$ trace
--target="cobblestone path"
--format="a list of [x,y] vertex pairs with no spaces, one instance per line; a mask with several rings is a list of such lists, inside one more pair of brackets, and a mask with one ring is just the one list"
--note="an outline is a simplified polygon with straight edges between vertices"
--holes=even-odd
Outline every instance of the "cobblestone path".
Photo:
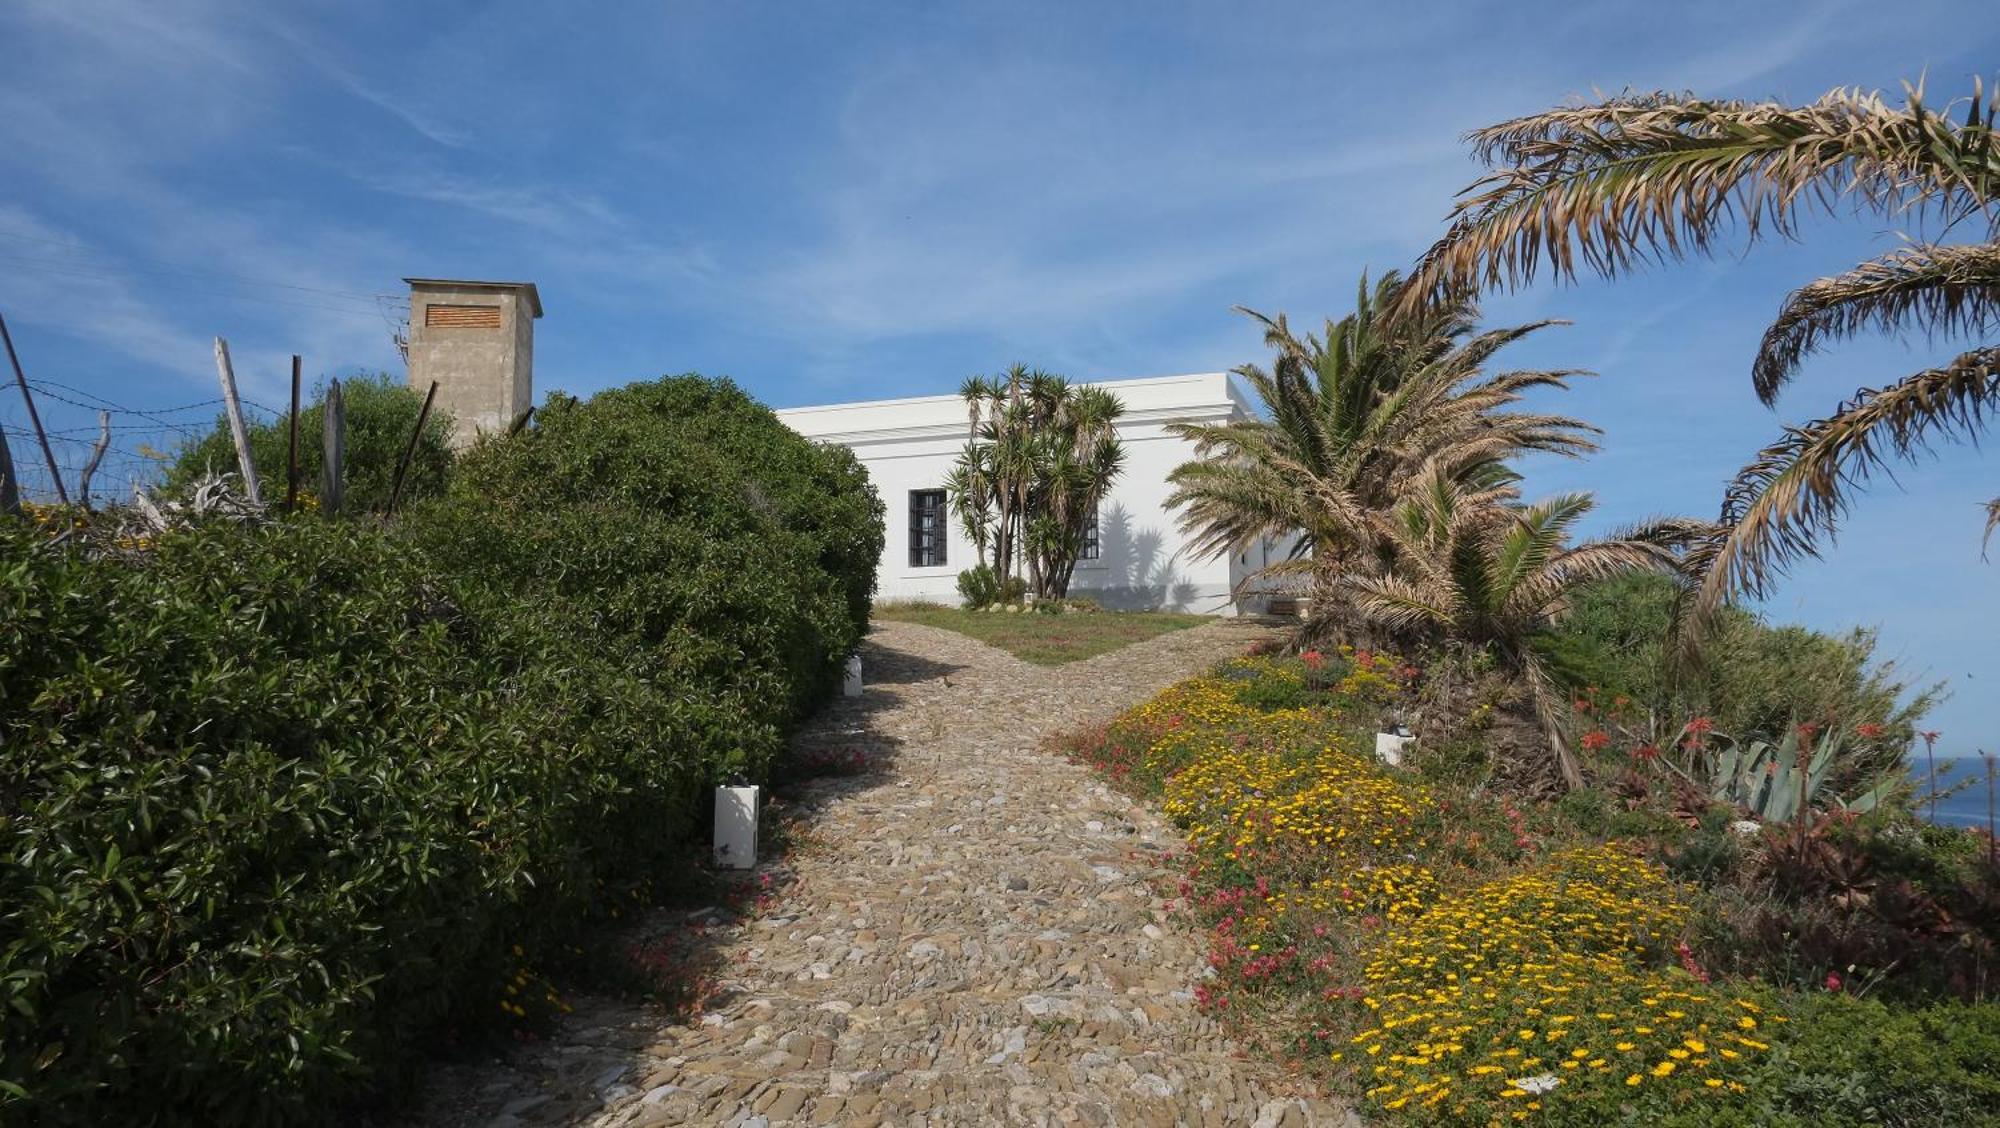
[[803,799],[808,845],[794,853],[781,897],[760,916],[720,929],[726,992],[689,1026],[628,1005],[586,1004],[554,1042],[432,1085],[421,1122],[511,1126],[557,1124],[618,1128],[679,1124],[764,1125],[1300,1125],[1353,1123],[1347,1112],[1313,1098],[1266,1065],[1240,1058],[1216,1024],[1196,1011],[1190,990],[1204,972],[1202,940],[1171,923],[1153,886],[1179,839],[1157,813],[1106,788],[1087,771],[1037,747],[1049,736],[1107,718],[1264,636],[1264,627],[1221,620],[1068,666],[1037,668],[956,633],[903,623],[878,623],[864,651],[867,691],[832,708],[798,738],[805,743],[869,749],[884,771],[813,784]]

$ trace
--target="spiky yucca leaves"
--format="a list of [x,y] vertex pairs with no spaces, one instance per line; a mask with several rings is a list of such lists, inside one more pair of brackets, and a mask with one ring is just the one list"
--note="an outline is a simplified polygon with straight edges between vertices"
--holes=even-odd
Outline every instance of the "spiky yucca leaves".
[[1512,409],[1532,387],[1562,387],[1579,372],[1567,370],[1487,373],[1485,366],[1500,349],[1554,322],[1475,332],[1477,309],[1468,299],[1418,310],[1408,317],[1390,317],[1402,282],[1393,271],[1373,285],[1362,279],[1354,313],[1326,325],[1323,336],[1295,334],[1284,318],[1243,311],[1264,326],[1266,343],[1276,352],[1270,370],[1248,364],[1235,370],[1263,404],[1269,418],[1172,427],[1194,443],[1196,456],[1171,473],[1172,496],[1193,552],[1214,557],[1240,551],[1262,538],[1300,535],[1291,557],[1264,572],[1313,574],[1317,594],[1339,594],[1331,579],[1346,571],[1380,572],[1395,551],[1380,535],[1372,518],[1390,510],[1419,477],[1419,468],[1435,465],[1450,480],[1501,482],[1512,480],[1504,460],[1530,449],[1573,455],[1593,450],[1594,428],[1568,417]]
[[[1504,122],[1469,136],[1482,160],[1501,167],[1462,194],[1449,233],[1422,259],[1404,302],[1449,302],[1476,287],[1525,285],[1543,268],[1561,280],[1589,270],[1609,277],[1657,259],[1710,252],[1729,231],[1752,243],[1766,232],[1796,235],[1802,215],[1852,205],[1897,223],[1907,216],[1938,221],[1941,230],[1983,228],[1984,238],[1958,245],[1918,242],[1791,293],[1751,366],[1756,391],[1770,403],[1808,355],[1826,343],[1866,331],[1983,334],[2000,322],[2000,95],[1975,82],[1971,97],[1937,112],[1912,88],[1902,108],[1859,90],[1837,90],[1806,106],[1707,100],[1661,93],[1629,95]],[[1851,488],[1882,467],[1884,453],[1907,459],[1947,436],[1977,438],[1996,393],[1992,345],[1879,390],[1864,390],[1832,416],[1795,428],[1738,475],[1727,493],[1719,530],[1697,556],[1716,565],[1692,605],[1681,653],[1687,656],[1726,598],[1764,591],[1774,576],[1832,535]],[[2000,523],[2000,498],[1986,507],[1988,537]]]
[[1002,378],[971,377],[960,388],[968,409],[969,440],[945,482],[949,504],[966,534],[1003,584],[1025,569],[1025,583],[1040,598],[1066,596],[1088,522],[1122,470],[1124,455],[1115,428],[1123,409],[1116,397],[1100,388],[1072,385],[1062,377],[1016,365]]
[[1571,594],[1583,586],[1641,570],[1681,577],[1680,553],[1706,526],[1683,520],[1664,520],[1575,546],[1567,543],[1573,527],[1594,505],[1589,493],[1566,494],[1523,508],[1512,485],[1469,487],[1434,465],[1420,479],[1419,487],[1376,523],[1395,550],[1393,571],[1379,575],[1352,574],[1341,579],[1359,616],[1403,638],[1489,652],[1521,677],[1551,749],[1553,765],[1570,788],[1582,785],[1582,774],[1566,739],[1562,690],[1532,643],[1567,612]]

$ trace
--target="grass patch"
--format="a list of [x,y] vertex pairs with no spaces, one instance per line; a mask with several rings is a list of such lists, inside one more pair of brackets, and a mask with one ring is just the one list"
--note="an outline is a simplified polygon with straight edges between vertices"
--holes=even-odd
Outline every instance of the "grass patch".
[[908,622],[954,631],[1006,651],[1023,660],[1037,665],[1054,666],[1100,655],[1177,630],[1190,628],[1212,620],[1208,616],[1162,612],[1073,612],[1061,614],[974,611],[922,603],[876,603],[872,615],[878,619]]

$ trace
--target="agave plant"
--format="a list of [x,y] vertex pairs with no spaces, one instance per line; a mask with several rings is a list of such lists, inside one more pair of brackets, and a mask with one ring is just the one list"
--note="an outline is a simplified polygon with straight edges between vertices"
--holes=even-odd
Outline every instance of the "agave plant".
[[1814,805],[1828,802],[1857,813],[1873,810],[1897,787],[1897,779],[1888,776],[1854,798],[1844,799],[1830,792],[1829,784],[1842,762],[1843,735],[1833,727],[1820,734],[1809,758],[1802,754],[1803,730],[1793,726],[1777,744],[1758,739],[1742,744],[1727,740],[1708,762],[1706,783],[1716,801],[1739,806],[1761,822],[1787,824]]
[[[1858,392],[1826,417],[1790,429],[1740,472],[1726,493],[1717,535],[1700,556],[1707,577],[1693,603],[1689,641],[1699,638],[1730,596],[1761,595],[1784,569],[1831,538],[1851,490],[1893,458],[1913,459],[1942,438],[1978,438],[1990,412],[2000,408],[2000,342],[1975,339],[2000,325],[2000,98],[1975,81],[1970,98],[1939,112],[1913,87],[1900,108],[1861,90],[1836,90],[1808,105],[1704,99],[1687,94],[1628,94],[1503,122],[1470,134],[1477,154],[1496,170],[1462,194],[1451,229],[1415,269],[1406,302],[1454,302],[1475,288],[1523,286],[1542,273],[1570,280],[1582,271],[1617,276],[1659,260],[1713,252],[1733,232],[1744,242],[1800,233],[1804,216],[1855,207],[1893,223],[1935,221],[1939,232],[1965,231],[1968,241],[1950,244],[1919,238],[1844,273],[1809,283],[1790,294],[1749,367],[1756,391],[1770,404],[1809,354],[1830,342],[1870,331],[1976,335],[1973,345],[1946,363]],[[2000,525],[2000,498],[1986,505],[1988,538]]]

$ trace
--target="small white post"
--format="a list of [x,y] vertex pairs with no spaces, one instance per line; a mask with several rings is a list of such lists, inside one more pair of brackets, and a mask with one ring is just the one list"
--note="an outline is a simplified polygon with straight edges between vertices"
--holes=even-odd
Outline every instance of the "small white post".
[[1405,745],[1410,742],[1411,738],[1388,732],[1377,732],[1376,737],[1376,754],[1379,759],[1392,766],[1400,766],[1402,762],[1402,751]]
[[723,786],[716,788],[714,814],[715,818],[714,847],[715,864],[722,868],[750,869],[756,866],[760,788],[756,786]]
[[843,690],[843,695],[850,697],[860,696],[863,691],[862,662],[859,654],[851,657],[847,660]]

